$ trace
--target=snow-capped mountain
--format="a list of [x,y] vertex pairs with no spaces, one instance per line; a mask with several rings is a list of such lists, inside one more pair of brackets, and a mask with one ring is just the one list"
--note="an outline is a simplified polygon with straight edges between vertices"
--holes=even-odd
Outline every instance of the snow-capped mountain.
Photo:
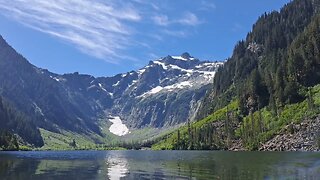
[[207,85],[211,83],[217,68],[224,64],[220,62],[201,61],[191,56],[187,52],[179,56],[167,56],[156,60],[150,61],[148,65],[136,71],[121,74],[111,77],[102,77],[96,78],[88,75],[70,74],[51,76],[49,77],[61,84],[71,92],[77,92],[84,95],[89,101],[93,100],[91,107],[103,110],[106,115],[111,115],[118,116],[132,128],[139,128],[147,126],[160,127],[174,125],[187,121],[188,119],[193,120],[195,113],[201,102],[201,100],[207,89]]
[[96,82],[101,89],[105,89],[108,93],[113,95],[113,106],[106,112],[119,116],[130,125],[137,128],[148,126],[158,127],[174,125],[187,121],[188,119],[193,120],[195,113],[201,102],[201,100],[207,89],[206,85],[210,84],[218,67],[224,63],[218,62],[204,62],[192,57],[187,52],[179,56],[169,56],[152,61],[145,67],[135,71],[115,76],[117,80],[112,83],[100,81]]
[[88,75],[84,75],[77,73],[59,75],[37,67],[31,64],[22,56],[6,43],[4,39],[0,38],[0,95],[9,101],[19,111],[25,114],[32,119],[35,125],[50,131],[59,132],[59,129],[64,129],[81,133],[84,132],[93,132],[101,135],[98,120],[110,117],[119,117],[130,130],[135,128],[150,127],[164,127],[174,125],[185,122],[189,119],[192,120],[198,107],[199,107],[207,89],[212,80],[217,69],[223,63],[217,62],[201,61],[185,53],[180,56],[169,56],[155,60],[150,61],[148,65],[136,71],[116,75],[112,77],[95,77]]

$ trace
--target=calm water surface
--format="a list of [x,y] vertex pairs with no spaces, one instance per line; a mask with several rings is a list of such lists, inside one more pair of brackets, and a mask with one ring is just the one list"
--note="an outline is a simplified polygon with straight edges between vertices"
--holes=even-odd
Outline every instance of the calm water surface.
[[43,179],[47,180],[68,179],[320,179],[320,153],[300,153],[258,152],[222,152],[190,151],[58,151],[49,151],[47,152],[0,152],[0,179],[21,179],[25,180],[32,179]]

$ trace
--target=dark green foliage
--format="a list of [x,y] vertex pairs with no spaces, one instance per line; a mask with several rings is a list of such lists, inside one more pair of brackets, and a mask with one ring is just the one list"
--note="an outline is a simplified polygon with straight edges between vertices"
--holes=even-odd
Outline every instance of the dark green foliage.
[[[72,75],[64,75],[64,78],[69,78],[68,83],[71,84],[62,85],[51,77],[58,75],[43,69],[38,68],[29,63],[23,56],[18,53],[0,36],[0,95],[9,100],[15,108],[26,115],[39,127],[55,132],[59,131],[58,127],[72,131],[86,133],[84,132],[92,131],[99,134],[100,130],[91,118],[96,116],[96,112],[88,102],[89,100],[79,93],[73,85],[79,81],[86,82],[91,81],[93,77],[84,75],[82,76],[76,73]],[[74,77],[79,77],[77,82]],[[98,108],[97,112],[101,112]]]
[[306,98],[298,91],[304,86],[312,86],[320,83],[320,18],[317,13],[317,6],[313,5],[320,0],[294,0],[279,11],[262,15],[244,41],[240,41],[235,47],[232,57],[219,70],[216,74],[212,91],[208,94],[202,110],[198,113],[201,118],[215,110],[225,106],[234,99],[230,95],[230,90],[235,88],[240,104],[241,111],[245,116],[250,112],[258,111],[258,106],[261,108],[268,105],[275,110],[287,103],[295,103],[300,102]]
[[75,139],[74,138],[70,144],[71,147],[76,148],[77,146]]
[[[24,141],[37,147],[39,147],[43,146],[43,141],[41,135],[39,131],[30,119],[23,114],[17,111],[9,104],[3,100],[0,95],[0,134],[4,135],[6,139],[15,139],[16,142],[16,138],[12,135],[13,133],[19,135]],[[0,142],[0,146],[3,145]]]
[[1,132],[0,130],[0,149],[3,150],[17,150],[19,149],[19,145],[18,144],[17,139],[13,134],[8,131],[6,131],[2,130]]
[[[244,146],[251,150],[257,150],[261,144],[272,137],[288,124],[301,122],[304,118],[312,118],[319,113],[319,95],[313,92],[320,87],[312,87],[320,83],[320,20],[319,7],[314,4],[320,4],[320,0],[294,0],[287,5],[278,12],[272,12],[261,16],[245,40],[238,42],[231,57],[217,72],[214,79],[213,89],[207,95],[198,114],[199,119],[212,116],[232,102],[239,102],[238,111],[232,112],[234,121],[228,115],[223,118],[218,119],[214,126],[221,126],[225,129],[218,129],[218,137],[212,133],[216,129],[211,122],[206,122],[206,118],[197,122],[203,124],[195,129],[191,125],[187,138],[181,135],[182,129],[178,130],[180,139],[177,143],[177,135],[172,135],[170,139],[166,139],[155,145],[155,149],[205,149],[214,147],[212,141],[219,145],[218,149],[224,149],[230,147],[230,142],[241,139]],[[235,123],[239,126],[234,135]],[[210,136],[203,134],[211,134]]]
[[232,144],[235,137],[235,131],[239,122],[238,109],[238,102],[232,102],[227,106],[217,111],[211,115],[204,119],[193,123],[189,122],[184,126],[172,133],[166,135],[161,138],[154,141],[158,143],[151,147],[157,150],[167,150],[165,149],[174,150],[209,150],[228,149]]

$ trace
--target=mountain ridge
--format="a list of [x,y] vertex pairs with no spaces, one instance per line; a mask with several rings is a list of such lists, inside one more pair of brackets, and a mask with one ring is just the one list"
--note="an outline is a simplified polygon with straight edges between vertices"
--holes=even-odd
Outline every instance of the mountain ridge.
[[[318,129],[311,127],[299,127],[306,126],[308,122],[313,122],[312,126],[318,126],[318,116],[320,112],[320,90],[320,50],[320,29],[319,0],[294,0],[284,6],[281,10],[263,14],[253,26],[252,30],[248,33],[245,39],[240,41],[236,44],[232,55],[216,73],[213,85],[205,97],[197,114],[199,121],[188,124],[171,133],[164,136],[159,142],[154,145],[154,149],[183,149],[252,150],[302,150],[319,150],[318,133],[314,133]],[[303,134],[304,137],[294,137]],[[304,132],[307,128],[309,133]],[[307,145],[302,142],[307,141]],[[291,141],[289,144],[286,140]],[[291,137],[286,139],[283,137]]]
[[[43,129],[56,133],[60,133],[66,130],[81,134],[95,134],[102,137],[106,136],[101,130],[99,119],[105,119],[110,115],[115,116],[119,116],[128,127],[135,129],[150,127],[154,127],[161,128],[165,126],[177,125],[186,122],[187,119],[194,116],[195,108],[194,104],[199,104],[207,89],[202,86],[210,83],[218,66],[223,63],[204,62],[192,57],[187,52],[179,56],[169,56],[152,61],[146,66],[138,70],[120,74],[110,77],[96,77],[89,75],[76,73],[60,74],[53,73],[45,69],[39,68],[28,62],[23,56],[19,54],[1,37],[0,42],[0,94],[16,107],[16,109],[27,115],[37,127]],[[170,110],[173,104],[189,104],[179,113]],[[154,91],[157,87],[162,87],[162,90]],[[194,92],[196,89],[200,93]],[[169,99],[165,103],[164,99]],[[140,108],[135,105],[138,103]],[[198,82],[193,84],[189,82]]]

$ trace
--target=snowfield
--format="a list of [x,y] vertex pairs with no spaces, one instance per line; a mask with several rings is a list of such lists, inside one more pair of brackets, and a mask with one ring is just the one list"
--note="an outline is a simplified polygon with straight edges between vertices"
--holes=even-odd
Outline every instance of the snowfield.
[[129,133],[130,133],[130,132],[126,125],[122,123],[122,119],[121,121],[120,117],[116,116],[110,116],[109,120],[112,124],[113,123],[110,127],[109,130],[112,134],[114,134],[118,136],[123,136]]

